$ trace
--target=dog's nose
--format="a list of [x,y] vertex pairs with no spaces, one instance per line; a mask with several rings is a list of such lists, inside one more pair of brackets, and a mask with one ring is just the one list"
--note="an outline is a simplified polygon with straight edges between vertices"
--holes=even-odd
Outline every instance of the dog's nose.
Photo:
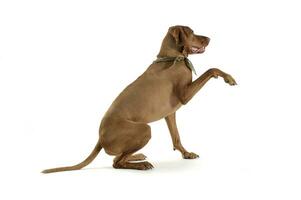
[[206,42],[208,45],[210,41],[210,38],[205,36]]
[[205,36],[202,36],[202,44],[207,46],[209,43],[210,42],[210,38]]

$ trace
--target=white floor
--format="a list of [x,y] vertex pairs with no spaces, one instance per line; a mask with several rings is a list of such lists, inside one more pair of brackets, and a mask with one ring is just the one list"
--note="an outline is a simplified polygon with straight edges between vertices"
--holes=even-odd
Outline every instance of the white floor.
[[[301,132],[300,123],[301,115],[300,76],[301,68],[300,49],[301,45],[300,8],[298,1],[241,1],[237,0],[221,1],[178,0],[168,1],[74,1],[70,0],[36,1],[12,1],[0,1],[0,200],[30,199],[35,200],[67,200],[152,199],[174,200],[178,199],[227,200],[301,200]],[[233,87],[228,86],[221,78],[210,80],[194,98],[177,112],[177,123],[184,147],[200,155],[198,160],[183,160],[178,152],[174,152],[164,120],[152,123],[152,140],[141,151],[156,168],[150,171],[116,170],[111,167],[113,158],[101,151],[98,157],[84,170],[43,175],[42,169],[76,164],[84,159],[92,150],[96,142],[100,120],[113,100],[125,86],[138,77],[156,57],[162,40],[169,27],[177,24],[190,26],[196,34],[209,36],[211,40],[204,54],[190,56],[198,75],[214,66],[232,75],[239,85]]]

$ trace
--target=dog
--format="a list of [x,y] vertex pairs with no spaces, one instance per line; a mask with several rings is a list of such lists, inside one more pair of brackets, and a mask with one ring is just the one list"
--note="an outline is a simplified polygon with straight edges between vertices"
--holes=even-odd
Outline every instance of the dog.
[[113,167],[119,169],[126,169],[147,170],[153,168],[153,165],[145,160],[146,156],[140,153],[134,154],[146,145],[151,138],[151,129],[148,123],[165,118],[172,139],[174,150],[180,151],[184,159],[193,159],[198,158],[197,154],[186,150],[182,145],[176,123],[176,111],[183,105],[187,104],[196,93],[212,78],[222,77],[226,83],[232,86],[237,84],[232,76],[216,68],[212,68],[208,70],[194,81],[192,81],[192,73],[194,70],[192,63],[186,58],[191,54],[200,54],[204,52],[209,43],[210,39],[204,36],[196,35],[192,29],[186,26],[171,26],[162,42],[161,48],[156,60],[147,68],[145,72],[123,90],[113,102],[105,114],[101,122],[99,130],[99,139],[93,151],[85,160],[78,164],[73,166],[56,168],[44,170],[43,173],[48,173],[73,170],[78,170],[86,166],[93,161],[102,148],[104,149],[107,154],[115,156],[113,163]]

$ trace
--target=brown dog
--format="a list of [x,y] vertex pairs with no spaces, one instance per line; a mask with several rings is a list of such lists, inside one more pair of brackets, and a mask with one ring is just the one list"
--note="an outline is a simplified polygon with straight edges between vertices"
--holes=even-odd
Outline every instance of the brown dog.
[[[208,70],[198,78],[192,82],[192,76],[193,66],[187,58],[189,54],[203,53],[210,40],[208,37],[196,35],[189,27],[183,26],[174,26],[169,28],[168,32],[163,41],[157,60],[152,63],[144,73],[122,91],[109,108],[102,120],[99,131],[100,136],[95,148],[89,156],[82,162],[74,166],[57,168],[44,170],[43,173],[49,173],[54,172],[80,169],[86,166],[95,158],[102,148],[110,155],[116,156],[112,167],[117,168],[144,170],[154,168],[149,162],[143,160],[147,157],[142,154],[133,154],[145,146],[151,137],[151,129],[148,123],[165,118],[170,132],[174,148],[180,151],[184,159],[193,159],[198,157],[196,153],[188,152],[181,143],[175,120],[175,113],[181,106],[186,104],[204,85],[209,79],[220,76],[224,78],[225,82],[231,85],[236,85],[235,81],[230,75],[225,73],[218,69],[214,68]],[[131,162],[133,161],[142,161],[140,162]]]

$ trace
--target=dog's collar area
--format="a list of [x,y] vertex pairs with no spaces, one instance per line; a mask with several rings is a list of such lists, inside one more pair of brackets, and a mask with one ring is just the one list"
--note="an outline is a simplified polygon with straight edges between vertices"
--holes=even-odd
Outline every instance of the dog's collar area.
[[166,62],[174,61],[173,62],[174,65],[177,62],[184,61],[186,66],[196,75],[197,75],[196,72],[196,71],[192,63],[187,57],[179,56],[177,57],[161,57],[156,59],[153,63]]

